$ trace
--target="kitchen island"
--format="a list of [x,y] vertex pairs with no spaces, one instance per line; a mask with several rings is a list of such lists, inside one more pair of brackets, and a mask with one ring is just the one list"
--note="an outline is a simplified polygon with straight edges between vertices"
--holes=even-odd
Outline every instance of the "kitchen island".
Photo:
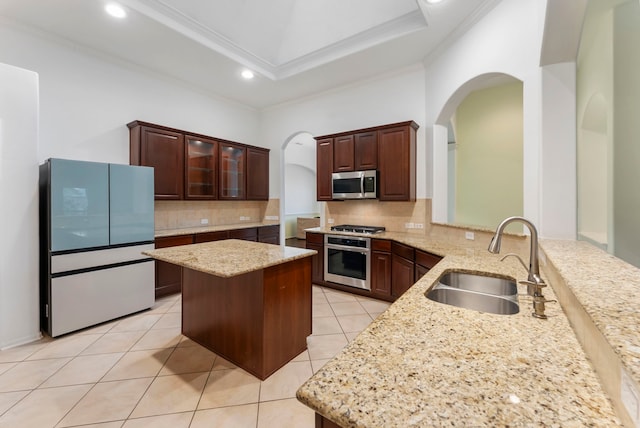
[[[494,315],[437,303],[426,298],[425,294],[444,273],[455,270],[524,279],[527,274],[513,257],[500,262],[501,256],[488,253],[485,245],[461,245],[446,239],[428,238],[407,234],[383,233],[375,237],[395,240],[444,257],[439,263],[394,303],[340,353],[322,368],[297,391],[297,398],[316,412],[316,427],[505,426],[619,426],[628,421],[621,421],[614,410],[616,399],[599,380],[591,358],[586,355],[560,303],[547,303],[547,321],[531,317],[532,302],[523,285],[518,285],[520,312],[514,315]],[[551,280],[543,292],[550,301],[561,297],[554,290],[558,281]],[[582,248],[572,248],[572,252],[580,256]],[[549,249],[560,244],[544,242]],[[630,335],[626,338],[632,342],[637,341]]]
[[232,239],[152,250],[143,253],[155,259],[183,266],[182,307],[182,334],[230,361],[263,380],[307,348],[306,339],[311,333],[311,257],[316,251]]

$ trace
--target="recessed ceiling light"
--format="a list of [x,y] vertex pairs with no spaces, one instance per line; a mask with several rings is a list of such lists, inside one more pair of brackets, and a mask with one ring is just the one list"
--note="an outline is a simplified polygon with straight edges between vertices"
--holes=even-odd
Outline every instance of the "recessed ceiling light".
[[444,0],[426,0],[428,2],[426,3],[434,4],[439,3]]
[[118,4],[116,3],[110,3],[105,6],[105,11],[110,15],[116,18],[120,18],[121,19],[126,17],[126,12],[124,8]]
[[241,76],[245,79],[249,80],[254,78],[254,73],[250,70],[246,69],[241,72]]

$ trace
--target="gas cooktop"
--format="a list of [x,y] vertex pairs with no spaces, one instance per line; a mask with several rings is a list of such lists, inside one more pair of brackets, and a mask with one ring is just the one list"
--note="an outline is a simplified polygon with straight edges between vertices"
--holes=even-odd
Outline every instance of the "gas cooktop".
[[358,233],[373,234],[383,232],[385,231],[385,227],[374,226],[352,225],[337,225],[331,227],[331,230],[336,231],[349,232]]

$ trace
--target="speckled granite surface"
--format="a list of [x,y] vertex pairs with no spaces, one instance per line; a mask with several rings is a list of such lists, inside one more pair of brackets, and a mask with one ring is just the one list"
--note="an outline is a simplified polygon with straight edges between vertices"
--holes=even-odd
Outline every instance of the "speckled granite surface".
[[222,277],[230,277],[257,270],[294,260],[314,255],[317,251],[234,239],[164,248],[142,252],[155,259],[172,263],[195,270]]
[[[526,295],[526,286],[519,285],[520,314],[512,315],[492,315],[429,301],[424,294],[448,269],[504,275],[520,280],[526,278],[526,272],[512,257],[500,263],[500,256],[486,252],[486,244],[465,247],[419,236],[387,233],[375,237],[395,239],[421,249],[446,257],[391,306],[337,356],[330,361],[297,391],[298,399],[322,415],[344,427],[474,426],[555,426],[560,427],[615,426],[620,424],[561,307],[556,303],[547,303],[548,321],[531,318],[531,298]],[[555,299],[554,291],[548,286],[543,292],[548,299]]]
[[155,230],[155,236],[156,238],[160,237],[184,235],[228,230],[277,225],[280,223],[274,222],[271,223],[247,222],[245,223],[222,225],[214,225],[200,226],[185,228],[171,229]]
[[542,244],[544,252],[549,260],[563,277],[567,285],[621,359],[626,369],[636,382],[640,380],[640,269],[633,266],[585,242],[573,241],[543,240]]

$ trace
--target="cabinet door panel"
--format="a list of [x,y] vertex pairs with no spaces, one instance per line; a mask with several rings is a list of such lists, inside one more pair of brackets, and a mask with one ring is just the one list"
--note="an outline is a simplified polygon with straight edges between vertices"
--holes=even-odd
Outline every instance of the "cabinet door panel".
[[374,251],[372,252],[371,269],[371,290],[374,295],[385,297],[391,296],[391,255],[384,252]]
[[155,199],[182,199],[183,195],[184,179],[184,138],[182,134],[165,130],[161,130],[148,127],[142,127],[141,132],[141,166],[147,166],[154,167]]
[[333,168],[333,172],[339,172],[354,171],[354,135],[348,135],[346,136],[335,137],[333,142],[334,148]]
[[374,170],[378,168],[377,132],[375,130],[370,132],[366,132],[355,134],[354,140],[355,154],[355,161],[354,170]]
[[220,143],[220,158],[219,199],[245,199],[246,183],[245,179],[246,155],[245,148],[236,145],[224,143]]
[[332,182],[333,160],[333,140],[332,138],[317,140],[317,165],[316,169],[317,179],[317,200],[332,200]]
[[389,201],[415,201],[415,130],[408,125],[378,130],[378,155],[380,176],[379,181],[379,199]]
[[323,245],[320,245],[311,243],[307,240],[306,244],[306,248],[308,249],[317,251],[317,254],[312,256],[312,283],[317,284],[324,284],[324,262]]
[[406,259],[395,254],[392,254],[392,283],[391,287],[392,297],[397,298],[401,296],[405,292],[414,284],[414,262]]
[[190,136],[186,136],[185,139],[186,162],[185,167],[185,199],[217,199],[217,181],[218,143],[214,140]]
[[247,191],[246,196],[248,200],[269,200],[269,150],[259,150],[248,148],[247,151]]

